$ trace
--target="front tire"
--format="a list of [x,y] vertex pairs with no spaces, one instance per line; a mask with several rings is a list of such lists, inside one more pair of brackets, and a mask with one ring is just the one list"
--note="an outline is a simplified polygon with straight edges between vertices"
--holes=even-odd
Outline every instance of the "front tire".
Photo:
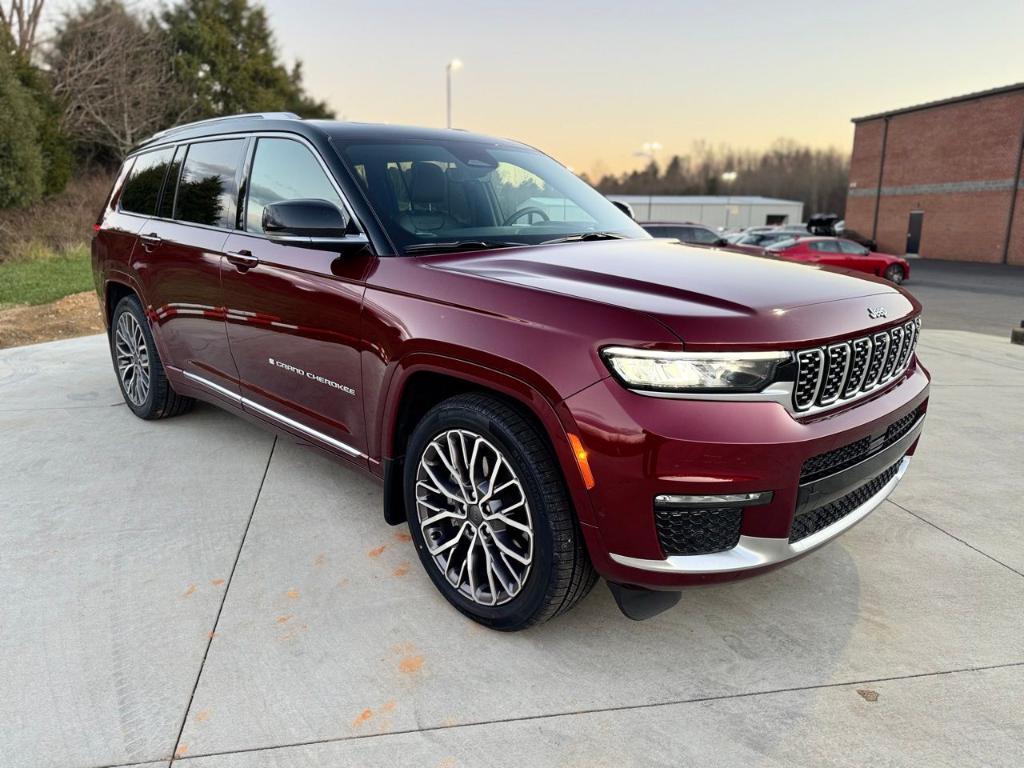
[[130,295],[122,298],[115,307],[112,317],[109,336],[112,359],[120,388],[126,404],[137,417],[148,420],[160,419],[181,414],[190,410],[194,403],[192,398],[179,395],[171,388],[155,345],[149,325],[139,301],[135,296]]
[[897,285],[902,284],[905,278],[904,270],[901,266],[894,264],[887,268],[885,272],[884,277],[891,282]]
[[410,530],[421,562],[437,589],[454,607],[475,621],[496,630],[513,631],[539,624],[570,609],[592,589],[597,577],[589,558],[558,466],[544,437],[518,410],[490,395],[471,393],[450,398],[431,409],[413,431],[406,454],[404,488]]

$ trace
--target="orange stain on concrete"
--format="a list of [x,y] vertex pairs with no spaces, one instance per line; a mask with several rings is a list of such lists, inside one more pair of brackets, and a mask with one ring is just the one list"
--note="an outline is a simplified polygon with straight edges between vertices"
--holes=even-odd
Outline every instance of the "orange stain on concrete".
[[349,583],[349,579],[346,577],[344,577],[339,579],[337,583],[338,587],[345,587]]
[[292,599],[296,599],[300,597],[300,592],[297,588],[292,588],[285,593],[288,598]]
[[358,726],[370,720],[373,716],[373,711],[368,708],[362,711],[355,719],[353,722],[353,726]]
[[367,555],[372,558],[376,558],[380,556],[384,551],[388,545],[382,545],[369,551]]
[[280,624],[284,624],[288,622],[292,617],[292,615],[284,615],[276,617],[276,623],[280,625]]
[[190,584],[186,590],[183,594],[183,597],[187,598],[194,594],[197,590],[197,584]]
[[412,537],[408,532],[399,531],[394,534],[394,538],[398,541],[403,542],[408,542],[412,541]]
[[203,722],[209,719],[211,712],[212,711],[208,709],[204,709],[196,713],[195,720],[199,722]]
[[219,633],[212,631],[211,631],[207,633],[207,638],[211,640],[218,636],[220,634]]
[[398,577],[405,576],[409,572],[410,566],[408,562],[403,562],[392,571],[393,576]]
[[187,744],[180,744],[175,751],[174,756],[178,758],[182,757],[187,754],[188,748]]
[[319,567],[323,566],[326,562],[326,558],[325,554],[321,553],[316,556],[313,563],[315,567]]
[[424,658],[420,655],[410,655],[401,659],[399,666],[400,672],[407,674],[411,674],[419,672],[422,668],[424,663]]
[[381,707],[381,711],[387,713],[392,712],[396,706],[396,702],[393,700],[389,700]]
[[215,587],[223,585],[225,582],[225,580],[221,578],[217,578],[219,579],[214,579],[210,581],[211,585],[215,586]]

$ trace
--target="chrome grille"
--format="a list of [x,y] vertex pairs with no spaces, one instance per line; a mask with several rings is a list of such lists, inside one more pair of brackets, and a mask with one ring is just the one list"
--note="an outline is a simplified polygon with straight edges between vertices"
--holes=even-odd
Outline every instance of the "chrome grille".
[[824,407],[855,399],[892,380],[904,371],[911,361],[920,331],[920,319],[918,318],[878,333],[814,349],[801,350],[796,353],[797,365],[796,381],[793,391],[793,405],[797,411],[806,411],[815,406]]
[[847,398],[852,396],[863,386],[871,358],[872,343],[869,337],[855,339],[851,344],[852,354],[849,372],[843,390],[842,397]]
[[820,349],[802,350],[797,353],[798,365],[797,379],[793,395],[794,404],[798,410],[806,409],[814,403],[818,390],[824,359],[824,352]]
[[827,365],[822,386],[817,401],[818,405],[827,405],[836,401],[843,389],[848,373],[851,353],[849,343],[844,343],[828,346],[826,355]]

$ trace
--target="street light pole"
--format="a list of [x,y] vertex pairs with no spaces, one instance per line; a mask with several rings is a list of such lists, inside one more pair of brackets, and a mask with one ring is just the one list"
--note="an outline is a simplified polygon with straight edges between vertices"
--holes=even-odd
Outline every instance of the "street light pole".
[[458,59],[451,59],[446,66],[446,127],[450,129],[452,126],[452,73],[462,67],[462,62]]

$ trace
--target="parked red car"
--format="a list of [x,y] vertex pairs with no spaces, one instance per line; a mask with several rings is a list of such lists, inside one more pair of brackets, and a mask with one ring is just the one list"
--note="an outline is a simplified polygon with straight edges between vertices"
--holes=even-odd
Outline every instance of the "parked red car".
[[654,240],[606,199],[548,156],[515,142],[455,131],[301,120],[289,115],[253,115],[202,122],[157,134],[128,156],[97,222],[91,257],[118,383],[130,411],[144,420],[183,414],[197,398],[222,406],[376,477],[383,485],[383,519],[408,526],[426,574],[449,602],[472,619],[495,629],[515,631],[570,610],[603,575],[624,614],[641,619],[673,605],[682,586],[740,579],[794,560],[837,537],[877,507],[901,480],[917,444],[928,403],[929,377],[915,356],[920,305],[900,289],[852,275]]
[[792,242],[783,242],[766,248],[767,254],[786,260],[833,266],[883,277],[896,284],[901,284],[910,277],[910,266],[907,260],[898,256],[873,251],[851,240],[841,238],[823,237],[802,238]]

